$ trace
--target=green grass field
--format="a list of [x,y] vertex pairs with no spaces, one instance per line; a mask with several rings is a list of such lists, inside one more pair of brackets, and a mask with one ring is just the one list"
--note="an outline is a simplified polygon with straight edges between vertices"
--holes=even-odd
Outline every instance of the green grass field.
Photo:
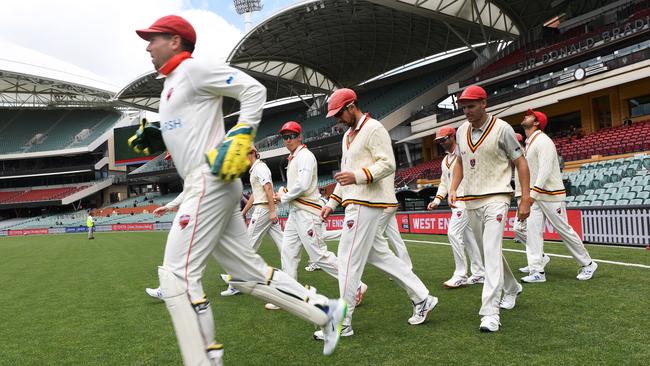
[[[214,310],[218,340],[226,345],[226,365],[541,365],[646,364],[650,358],[650,269],[602,263],[592,281],[581,282],[574,279],[578,268],[573,260],[555,257],[547,267],[547,283],[526,285],[515,309],[501,312],[502,330],[492,335],[478,332],[481,286],[446,291],[440,284],[452,274],[453,263],[450,246],[407,241],[416,272],[440,302],[428,321],[421,326],[409,326],[406,321],[411,314],[412,307],[405,293],[375,267],[367,267],[364,275],[369,291],[354,316],[355,336],[342,339],[335,354],[327,358],[322,355],[322,343],[312,340],[313,326],[282,311],[268,312],[261,301],[248,296],[222,298],[217,294],[226,287],[218,276],[221,268],[211,260],[203,283]],[[156,266],[161,262],[166,233],[97,233],[95,241],[88,241],[84,235],[61,235],[0,238],[0,327],[0,365],[181,365],[181,359],[165,304],[147,296],[143,288],[157,286]],[[650,265],[650,250],[588,246],[592,258]],[[302,265],[298,280],[314,285],[327,296],[338,297],[337,282],[322,271],[305,272]],[[265,242],[260,252],[271,265],[280,265],[277,251],[270,242]],[[525,254],[506,252],[513,269],[525,265]],[[405,239],[446,242],[445,236],[406,235]],[[546,246],[546,253],[569,254],[562,244],[551,243]],[[521,245],[507,242],[505,247],[523,249]],[[330,243],[330,249],[336,251],[335,243]]]

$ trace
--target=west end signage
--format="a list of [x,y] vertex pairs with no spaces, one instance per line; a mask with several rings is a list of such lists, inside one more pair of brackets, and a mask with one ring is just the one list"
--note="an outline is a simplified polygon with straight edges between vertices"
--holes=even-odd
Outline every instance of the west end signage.
[[590,49],[594,46],[597,41],[602,40],[604,45],[605,44],[615,40],[628,37],[646,28],[650,25],[650,15],[648,17],[629,22],[617,27],[604,31],[600,34],[600,38],[590,37],[568,45],[561,47],[540,55],[533,55],[524,61],[518,63],[518,67],[522,71],[534,68],[540,62],[543,64],[581,53]]

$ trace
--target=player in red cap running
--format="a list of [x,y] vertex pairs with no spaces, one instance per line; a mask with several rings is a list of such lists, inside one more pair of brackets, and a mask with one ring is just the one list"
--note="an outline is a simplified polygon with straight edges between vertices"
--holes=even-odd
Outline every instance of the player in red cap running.
[[[429,291],[419,278],[389,248],[383,235],[389,220],[395,220],[397,204],[394,188],[394,174],[396,165],[389,134],[382,124],[361,111],[358,106],[356,93],[350,89],[344,88],[336,91],[329,97],[327,117],[335,117],[338,123],[343,123],[349,127],[343,137],[342,150],[341,171],[335,175],[337,184],[327,204],[321,211],[322,218],[326,219],[340,203],[345,207],[344,225],[338,249],[339,268],[339,287],[341,296],[349,303],[354,303],[355,295],[362,276],[366,261],[380,269],[394,279],[407,293],[413,304],[413,314],[408,320],[409,324],[416,325],[424,322],[439,300],[430,295]],[[352,314],[355,306],[349,306],[347,316],[343,324],[342,336],[352,335]],[[316,339],[322,339],[322,334],[318,331],[314,335]]]
[[[182,198],[167,239],[163,263],[158,272],[162,296],[172,320],[185,365],[222,365],[223,346],[215,342],[212,311],[203,289],[201,280],[208,258],[212,254],[231,277],[230,283],[239,290],[276,304],[297,316],[323,327],[326,340],[323,353],[329,355],[334,351],[340,335],[340,324],[347,310],[345,300],[331,300],[301,285],[282,271],[269,267],[250,245],[239,206],[243,185],[238,177],[248,169],[247,155],[251,148],[266,98],[265,88],[257,81],[243,72],[221,63],[204,62],[191,58],[197,36],[191,24],[179,16],[171,15],[159,19],[149,28],[136,31],[139,36],[149,42],[146,50],[150,53],[153,65],[164,79],[159,108],[160,130],[156,133],[151,125],[144,122],[128,143],[136,150],[145,152],[164,145],[171,155],[179,175],[184,181]],[[222,106],[224,95],[240,100],[239,122],[228,132],[224,127]]]
[[547,218],[567,247],[569,251],[581,268],[577,276],[577,280],[587,280],[591,279],[598,266],[591,258],[579,236],[568,223],[565,200],[566,194],[561,175],[558,156],[554,142],[543,132],[548,122],[547,116],[541,112],[530,109],[522,122],[527,137],[526,142],[525,156],[530,168],[531,184],[531,196],[534,201],[528,221],[526,248],[528,263],[529,275],[522,278],[522,282],[531,283],[546,282],[544,267],[543,238],[545,221]]
[[[442,284],[448,288],[456,288],[466,285],[471,285],[484,282],[484,268],[481,254],[473,232],[469,225],[469,220],[463,201],[457,201],[455,205],[451,205],[452,214],[448,226],[448,236],[452,249],[455,265],[455,270],[451,278]],[[437,131],[435,140],[447,153],[441,164],[442,168],[441,180],[435,199],[427,205],[429,210],[435,209],[447,195],[451,179],[451,174],[458,159],[456,139],[456,131],[453,127],[445,126]],[[471,275],[468,279],[465,251],[467,251],[470,261]],[[457,191],[459,195],[463,195],[462,182]]]
[[[511,161],[515,166],[518,172],[522,190],[522,197],[517,216],[522,221],[528,217],[530,210],[529,172],[521,147],[516,138],[513,128],[506,122],[486,112],[487,102],[487,94],[483,88],[473,85],[466,88],[458,99],[467,121],[458,128],[457,137],[459,158],[454,168],[448,202],[452,204],[461,201],[465,203],[471,226],[479,246],[483,251],[485,271],[485,280],[482,293],[482,305],[479,313],[482,317],[479,329],[484,332],[495,332],[499,330],[500,322],[500,308],[510,309],[514,307],[516,299],[522,288],[513,275],[502,252],[502,238],[513,190],[510,184],[511,178]],[[458,190],[462,180],[464,192],[458,196]]]

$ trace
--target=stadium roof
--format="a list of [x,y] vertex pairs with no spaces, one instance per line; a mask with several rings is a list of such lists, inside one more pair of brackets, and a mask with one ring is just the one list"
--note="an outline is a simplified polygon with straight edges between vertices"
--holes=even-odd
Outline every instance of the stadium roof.
[[76,66],[36,51],[24,48],[4,41],[0,41],[4,56],[0,57],[0,106],[7,107],[29,107],[87,105],[106,104],[118,88],[103,80],[98,76]]

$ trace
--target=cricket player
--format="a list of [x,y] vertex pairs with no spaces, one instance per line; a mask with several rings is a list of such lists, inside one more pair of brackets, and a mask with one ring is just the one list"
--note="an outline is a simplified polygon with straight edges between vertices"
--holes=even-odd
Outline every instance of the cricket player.
[[[515,242],[519,242],[526,245],[527,239],[527,220],[523,221],[517,220],[514,226],[513,230],[515,235],[514,240]],[[517,172],[514,169],[515,197],[517,201],[517,206],[520,203],[521,191]],[[525,155],[525,142],[522,134],[516,133],[517,140],[520,144],[524,150]],[[550,257],[544,253],[542,259],[542,269],[550,262]],[[518,269],[520,272],[528,274],[531,272],[528,266],[526,266]]]
[[[257,149],[253,146],[247,157],[251,166],[249,170],[250,181],[252,193],[246,205],[242,211],[242,216],[246,217],[247,212],[254,206],[254,210],[249,223],[247,231],[251,245],[256,253],[259,249],[264,235],[268,233],[278,249],[279,254],[282,252],[282,242],[283,234],[276,211],[273,188],[272,175],[270,170],[264,161],[260,159]],[[221,292],[221,296],[231,296],[239,294],[241,292],[229,284],[227,289]]]
[[[447,288],[457,288],[467,285],[471,285],[484,282],[484,267],[480,251],[473,232],[469,225],[469,218],[462,201],[457,201],[455,205],[451,206],[452,214],[448,226],[448,236],[452,249],[455,266],[455,270],[451,278],[442,284]],[[429,210],[436,208],[447,195],[452,173],[458,158],[456,154],[457,147],[456,140],[456,130],[452,127],[446,126],[437,130],[435,141],[443,147],[447,154],[441,163],[441,179],[435,199],[427,205]],[[471,275],[468,279],[465,251],[467,251],[470,261]],[[461,183],[456,193],[462,196],[464,182]]]
[[[389,134],[380,122],[363,113],[359,108],[356,94],[352,89],[343,88],[334,92],[329,99],[327,117],[335,117],[338,123],[344,123],[349,127],[343,137],[341,171],[335,175],[337,185],[327,204],[321,211],[322,218],[326,219],[340,203],[345,207],[344,225],[338,249],[339,267],[339,287],[341,295],[350,304],[354,304],[355,295],[367,261],[393,278],[407,293],[413,304],[413,313],[407,323],[414,325],[423,323],[436,305],[439,299],[430,295],[429,291],[418,277],[409,269],[407,264],[398,258],[391,252],[383,235],[389,220],[395,220],[397,205],[394,189],[395,160]],[[350,305],[342,329],[342,336],[350,336],[354,334],[352,327],[352,314],[355,306]],[[323,333],[318,331],[313,335],[317,339],[322,339]]]
[[[487,94],[483,88],[473,85],[466,88],[461,94],[458,101],[467,119],[458,129],[456,136],[459,157],[452,173],[452,180],[449,195],[449,202],[453,205],[460,201],[464,202],[471,226],[484,257],[485,277],[482,295],[482,304],[479,313],[482,317],[479,329],[483,332],[495,332],[499,330],[500,322],[500,308],[512,309],[515,305],[516,299],[522,288],[512,273],[502,252],[502,238],[510,201],[514,192],[510,184],[511,176],[511,161],[517,169],[522,189],[522,195],[518,213],[519,220],[525,220],[530,212],[529,172],[521,147],[517,141],[513,128],[507,123],[486,112],[487,102]],[[461,181],[464,182],[462,195],[457,195]]]
[[94,230],[95,220],[90,211],[89,211],[86,222],[88,234],[88,239],[90,240],[94,239]]
[[[241,71],[220,63],[200,61],[191,57],[197,37],[192,25],[180,16],[170,15],[158,19],[148,28],[135,31],[148,42],[147,50],[155,67],[164,81],[159,107],[160,129],[144,121],[129,143],[134,150],[147,153],[158,150],[157,146],[164,145],[173,157],[178,174],[184,181],[183,196],[167,239],[163,262],[158,272],[162,294],[172,321],[185,365],[222,365],[223,345],[215,342],[212,310],[202,287],[202,277],[209,254],[213,255],[231,277],[231,283],[241,291],[281,306],[293,314],[322,327],[326,337],[323,353],[327,356],[334,351],[340,335],[340,325],[347,310],[344,299],[331,300],[319,294],[312,288],[304,287],[284,272],[268,266],[250,245],[244,221],[238,206],[242,191],[240,176],[248,169],[247,155],[251,148],[266,98],[265,88],[257,81]],[[224,130],[222,106],[224,95],[240,100],[239,122],[229,131]]]
[[527,137],[525,155],[530,169],[531,195],[533,202],[527,228],[526,252],[527,252],[529,275],[522,278],[522,282],[531,283],[546,282],[543,255],[543,239],[545,220],[547,218],[557,232],[576,261],[581,267],[576,278],[580,280],[587,280],[591,279],[598,266],[591,258],[579,236],[568,223],[565,201],[566,194],[561,176],[558,157],[555,145],[551,139],[543,132],[548,122],[547,117],[544,113],[529,109],[522,122]]

